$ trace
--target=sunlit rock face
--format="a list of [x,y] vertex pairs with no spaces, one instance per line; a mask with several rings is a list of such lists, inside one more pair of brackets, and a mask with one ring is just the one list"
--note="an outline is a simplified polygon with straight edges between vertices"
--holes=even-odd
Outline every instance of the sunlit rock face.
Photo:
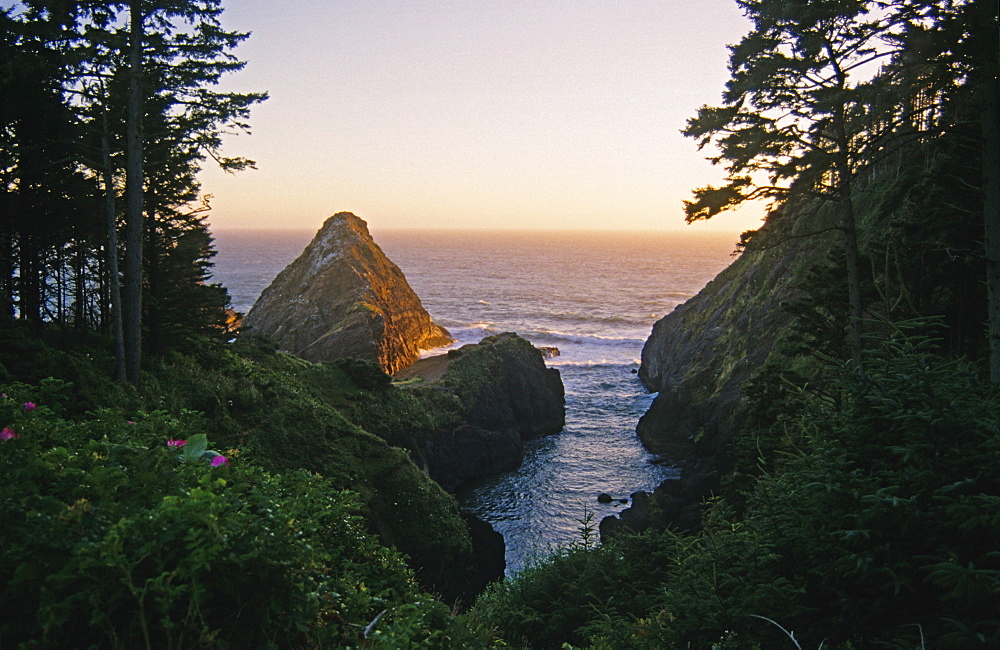
[[421,350],[446,345],[452,340],[448,332],[433,322],[399,268],[387,258],[372,238],[364,221],[352,213],[345,212],[329,217],[300,256],[281,272],[262,293],[244,320],[243,332],[268,336],[283,350],[311,361],[323,361],[351,357],[374,361],[391,374],[417,360]]

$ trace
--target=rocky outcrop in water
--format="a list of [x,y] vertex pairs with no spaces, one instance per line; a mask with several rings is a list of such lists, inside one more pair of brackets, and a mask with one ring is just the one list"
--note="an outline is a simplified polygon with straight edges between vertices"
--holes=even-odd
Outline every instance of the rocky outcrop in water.
[[545,366],[543,353],[517,334],[508,332],[484,338],[477,344],[464,346],[448,353],[451,363],[442,377],[443,385],[451,387],[462,401],[465,419],[474,425],[491,429],[508,429],[516,431],[524,439],[560,432],[565,424],[565,408],[564,389],[559,371]]
[[311,361],[323,361],[351,357],[374,361],[390,374],[418,360],[421,350],[447,345],[452,339],[447,331],[434,323],[407,282],[401,270],[387,258],[372,238],[364,221],[351,213],[343,212],[328,218],[304,252],[279,274],[263,292],[244,319],[243,332],[268,336],[283,350]]
[[523,440],[559,432],[565,424],[565,401],[563,384],[558,370],[546,368],[542,352],[515,333],[504,333],[484,338],[479,344],[467,345],[446,354],[420,360],[396,375],[410,390],[444,391],[458,399],[461,422],[454,427],[406,444],[416,462],[446,489],[452,489],[475,478],[513,469],[520,465],[523,455]]

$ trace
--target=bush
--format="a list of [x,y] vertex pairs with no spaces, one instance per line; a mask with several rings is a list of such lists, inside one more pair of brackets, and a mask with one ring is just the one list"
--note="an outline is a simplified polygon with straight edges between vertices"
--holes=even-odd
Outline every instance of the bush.
[[[242,459],[238,450],[212,451],[197,426],[205,420],[201,414],[152,412],[126,422],[112,411],[100,411],[79,422],[63,419],[23,385],[8,387],[0,401],[4,434],[0,443],[0,518],[4,523],[0,531],[0,636],[6,644],[59,645],[70,639],[80,647],[176,647],[193,644],[220,647],[340,645],[395,643],[461,647],[478,637],[450,614],[447,607],[420,592],[399,554],[382,546],[361,527],[354,493],[335,490],[327,480],[300,469],[272,476]],[[169,440],[187,438],[185,447]]]
[[556,550],[549,556],[531,564],[515,576],[490,586],[477,601],[470,614],[473,621],[496,628],[501,636],[516,647],[561,648],[563,643],[585,644],[594,629],[619,628],[655,606],[661,585],[666,581],[671,568],[663,552],[669,547],[663,534],[652,532],[631,537],[616,537],[611,543],[599,546],[591,539],[592,529],[590,515],[585,513],[580,542]]
[[[980,382],[969,364],[937,358],[930,341],[897,328],[867,358],[863,373],[841,363],[826,369],[832,381],[810,404],[805,393],[788,402],[789,412],[780,414],[782,440],[767,450],[759,478],[737,497],[738,511],[729,506],[730,494],[707,503],[703,531],[693,536],[658,533],[618,537],[599,549],[562,552],[495,588],[479,601],[475,612],[512,642],[556,648],[563,640],[599,648],[728,647],[788,647],[789,638],[772,620],[796,635],[804,647],[1000,647],[1000,403],[995,388]],[[777,414],[782,406],[773,400],[765,405]]]
[[356,385],[364,390],[387,390],[393,379],[375,363],[370,361],[348,357],[334,360],[330,362],[345,373]]
[[[448,407],[436,394],[419,397],[398,389],[363,390],[337,363],[313,363],[276,351],[258,338],[230,345],[201,341],[182,352],[174,351],[147,359],[141,389],[113,382],[87,360],[98,353],[86,346],[59,352],[38,339],[29,345],[25,337],[24,350],[35,356],[23,360],[3,355],[11,368],[35,371],[34,358],[59,358],[51,367],[68,371],[59,380],[28,381],[23,374],[16,377],[28,391],[46,390],[46,386],[59,384],[63,388],[43,400],[67,417],[100,412],[116,424],[131,418],[141,425],[147,415],[175,422],[172,436],[186,436],[188,431],[212,431],[212,441],[227,448],[239,448],[244,456],[271,474],[303,469],[322,475],[335,489],[350,489],[359,495],[359,511],[368,530],[403,553],[424,587],[451,600],[474,598],[468,578],[475,572],[471,541],[456,500],[416,467],[406,454],[372,433],[403,432],[416,425],[419,431],[434,430],[450,417]],[[356,369],[363,375],[367,366],[362,361]],[[76,362],[88,372],[76,372]],[[87,378],[84,391],[79,377]],[[8,331],[0,327],[0,339]]]

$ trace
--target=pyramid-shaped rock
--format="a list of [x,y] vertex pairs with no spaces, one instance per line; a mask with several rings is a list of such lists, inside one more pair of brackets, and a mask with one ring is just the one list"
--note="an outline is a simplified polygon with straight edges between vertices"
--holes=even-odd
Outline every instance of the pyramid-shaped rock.
[[388,259],[372,238],[364,221],[350,212],[342,212],[329,218],[300,256],[282,271],[262,293],[242,323],[246,334],[262,334],[272,339],[281,349],[311,361],[323,361],[351,357],[374,361],[391,374],[417,360],[421,350],[447,345],[452,339],[447,331],[433,322],[399,268]]

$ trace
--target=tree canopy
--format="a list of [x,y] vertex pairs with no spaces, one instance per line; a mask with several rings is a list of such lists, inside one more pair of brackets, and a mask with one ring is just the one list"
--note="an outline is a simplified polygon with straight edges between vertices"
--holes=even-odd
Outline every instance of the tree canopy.
[[0,13],[2,58],[0,128],[0,301],[3,318],[110,332],[121,375],[138,384],[143,338],[155,351],[168,341],[161,335],[171,322],[190,322],[194,313],[205,322],[191,330],[224,335],[228,298],[221,287],[206,285],[213,250],[204,219],[197,173],[208,160],[232,172],[254,167],[250,159],[223,155],[223,135],[249,131],[249,110],[267,94],[223,92],[216,87],[222,77],[245,66],[232,52],[250,34],[223,29],[221,0],[91,0],[69,3],[52,0],[29,0]]
[[687,222],[710,218],[749,200],[769,199],[772,209],[793,198],[832,204],[836,217],[829,227],[842,231],[850,309],[850,342],[855,365],[861,365],[864,269],[860,257],[855,203],[857,182],[910,142],[927,138],[954,126],[959,112],[948,111],[950,103],[969,94],[971,70],[983,70],[982,62],[971,62],[968,42],[985,40],[991,24],[996,32],[995,2],[991,19],[977,24],[969,16],[984,13],[985,2],[944,2],[857,0],[739,0],[754,28],[731,51],[728,81],[721,106],[704,106],[688,122],[684,134],[717,151],[709,160],[726,168],[725,184],[698,188],[684,205]]

